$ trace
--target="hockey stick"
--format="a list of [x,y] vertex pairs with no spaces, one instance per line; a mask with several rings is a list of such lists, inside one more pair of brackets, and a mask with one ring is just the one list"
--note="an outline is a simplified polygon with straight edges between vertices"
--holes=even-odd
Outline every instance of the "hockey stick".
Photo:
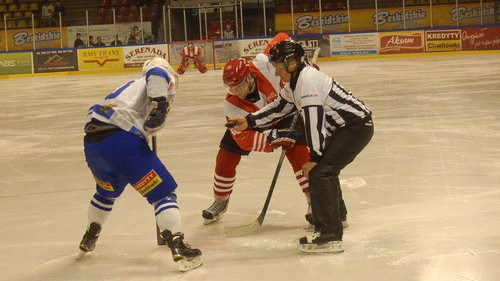
[[[272,182],[268,192],[267,197],[261,212],[257,219],[251,223],[237,227],[231,228],[226,231],[226,235],[229,237],[235,237],[244,235],[255,231],[259,229],[263,222],[274,190],[275,185],[277,181],[281,167],[283,163],[286,153],[287,149],[283,148],[272,180]],[[290,130],[294,128],[300,114],[300,111],[297,111],[294,115],[294,117],[290,127]]]
[[[166,245],[166,243],[162,237],[160,231],[160,230],[157,224],[156,225],[156,231],[157,241],[157,245],[161,246],[162,245]],[[153,136],[152,139],[152,149],[155,154],[157,154],[157,141],[156,136]]]

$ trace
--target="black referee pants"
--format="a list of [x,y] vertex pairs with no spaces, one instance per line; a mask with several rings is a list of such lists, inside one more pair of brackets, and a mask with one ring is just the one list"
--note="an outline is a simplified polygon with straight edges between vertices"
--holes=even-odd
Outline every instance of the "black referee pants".
[[337,235],[339,239],[342,239],[343,231],[341,220],[341,216],[339,208],[341,204],[342,196],[339,179],[339,175],[341,170],[354,160],[357,155],[363,150],[370,141],[373,135],[374,129],[371,117],[361,124],[337,129],[333,135],[327,141],[327,145],[323,156],[318,164],[309,172],[309,179],[311,200],[311,204],[315,225],[316,231]]

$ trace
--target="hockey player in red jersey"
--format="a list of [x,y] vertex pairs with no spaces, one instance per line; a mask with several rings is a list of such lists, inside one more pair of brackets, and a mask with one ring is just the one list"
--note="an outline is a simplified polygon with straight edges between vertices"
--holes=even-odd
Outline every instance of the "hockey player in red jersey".
[[[215,200],[212,205],[203,211],[204,224],[209,224],[221,220],[228,207],[229,200],[236,177],[236,168],[240,161],[242,155],[249,155],[251,151],[270,152],[281,146],[287,148],[286,156],[292,167],[299,185],[309,201],[309,187],[307,179],[302,174],[302,165],[309,161],[309,153],[301,125],[297,126],[295,130],[289,130],[293,116],[280,120],[277,124],[273,124],[271,133],[267,135],[261,131],[253,130],[248,130],[238,133],[228,129],[220,142],[220,147],[216,159],[213,191]],[[268,62],[267,54],[259,54],[253,61],[248,62],[242,58],[228,61],[224,68],[223,75],[223,80],[228,92],[224,102],[224,109],[227,121],[231,117],[255,112],[277,98],[280,87],[280,78],[274,75],[274,69]],[[305,219],[312,218],[310,207]]]
[[201,59],[201,57],[203,54],[203,50],[202,48],[195,45],[191,42],[189,42],[188,45],[181,50],[180,54],[182,57],[182,61],[180,65],[178,67],[177,71],[179,74],[183,74],[191,63],[194,63],[196,67],[201,73],[205,73],[207,70],[207,68]]

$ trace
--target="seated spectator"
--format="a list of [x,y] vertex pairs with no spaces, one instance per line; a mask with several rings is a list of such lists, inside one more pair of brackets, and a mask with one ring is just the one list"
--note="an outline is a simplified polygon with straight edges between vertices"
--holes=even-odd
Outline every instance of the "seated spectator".
[[139,44],[138,43],[136,37],[132,34],[130,34],[128,38],[126,40],[126,44],[131,45]]
[[112,46],[117,45],[123,45],[123,42],[120,40],[119,39],[117,33],[115,36],[115,40],[112,41],[110,45]]
[[74,48],[76,48],[85,47],[86,45],[83,41],[82,39],[81,41],[81,33],[77,33],[76,36],[76,38],[74,42]]
[[95,46],[94,37],[90,35],[89,38],[89,40],[88,47],[92,47]]
[[152,34],[149,39],[148,42],[149,43],[159,43],[159,42],[155,35],[153,34]]
[[97,38],[97,41],[94,46],[105,46],[105,45],[102,41],[101,37],[99,35]]

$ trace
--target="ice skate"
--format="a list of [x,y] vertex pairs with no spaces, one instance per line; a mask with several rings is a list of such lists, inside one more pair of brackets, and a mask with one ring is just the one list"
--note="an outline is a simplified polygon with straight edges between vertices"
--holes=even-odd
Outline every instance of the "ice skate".
[[99,236],[101,230],[101,226],[98,223],[92,222],[89,227],[89,228],[84,235],[81,242],[79,246],[80,252],[76,259],[78,259],[82,258],[85,254],[90,252],[94,250],[95,246],[95,244]]
[[299,248],[301,252],[312,253],[339,253],[344,251],[342,241],[337,235],[333,234],[323,233],[319,232],[315,232],[311,235],[300,238],[299,243]]
[[219,200],[214,201],[212,205],[206,209],[202,211],[202,216],[204,219],[204,224],[206,225],[222,220],[224,213],[227,211],[229,199],[227,199],[223,201],[217,201]]
[[200,250],[191,248],[189,244],[184,242],[184,234],[179,232],[173,234],[168,230],[164,230],[161,234],[167,243],[170,248],[172,252],[172,256],[174,261],[178,263],[179,269],[181,271],[188,271],[196,268],[201,266],[202,264],[201,256],[202,254]]

